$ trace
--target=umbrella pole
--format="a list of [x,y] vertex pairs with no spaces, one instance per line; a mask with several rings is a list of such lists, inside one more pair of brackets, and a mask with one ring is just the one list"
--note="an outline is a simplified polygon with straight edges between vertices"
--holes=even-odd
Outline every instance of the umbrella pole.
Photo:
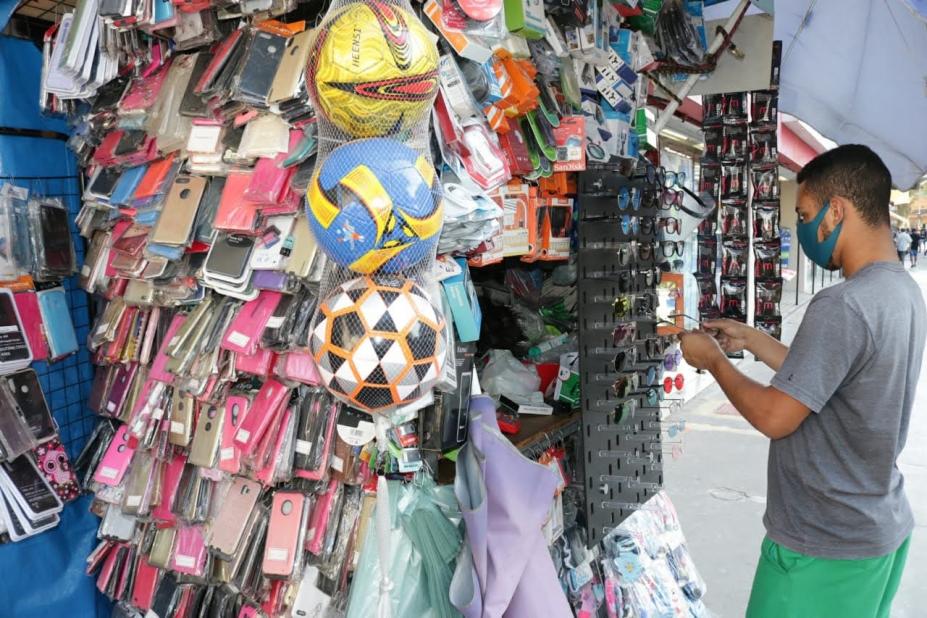
[[[674,97],[669,100],[662,113],[658,116],[654,125],[654,132],[658,135],[674,114],[683,100],[689,93],[702,75],[696,73],[689,75]],[[717,34],[710,44],[707,50],[707,55],[711,56],[719,51],[725,44],[730,42],[733,32],[737,29],[750,4],[750,0],[741,0],[725,24],[724,31],[728,34]]]

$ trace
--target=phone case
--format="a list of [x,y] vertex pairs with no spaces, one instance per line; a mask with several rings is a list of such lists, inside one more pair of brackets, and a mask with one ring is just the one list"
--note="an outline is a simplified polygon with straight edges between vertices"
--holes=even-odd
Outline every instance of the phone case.
[[219,454],[219,469],[232,474],[236,474],[240,471],[241,463],[241,451],[235,444],[234,440],[243,420],[247,416],[251,402],[247,396],[240,394],[230,394],[226,400],[225,405],[225,417]]
[[268,103],[274,103],[292,98],[297,95],[299,84],[308,62],[308,58],[312,48],[311,42],[316,33],[310,28],[289,39],[272,84],[268,98]]
[[211,468],[215,465],[218,447],[221,440],[224,421],[225,410],[224,406],[211,405],[201,410],[191,445],[189,460],[192,464],[205,468]]
[[219,232],[206,261],[205,268],[207,277],[212,278],[235,285],[244,282],[251,272],[249,266],[250,258],[255,246],[255,238]]
[[151,517],[155,521],[173,525],[176,521],[176,517],[172,512],[173,505],[187,458],[184,453],[175,453],[170,460],[161,464],[160,469],[161,479],[160,490],[160,500],[157,506],[152,508]]
[[135,572],[131,597],[131,603],[140,610],[146,611],[151,607],[161,572],[159,568],[150,564],[144,554],[139,554],[135,566]]
[[[48,348],[44,333],[40,310],[36,293],[32,291],[25,291],[14,294],[15,304],[22,322],[22,327],[31,350],[34,361],[42,361],[48,359]],[[4,335],[0,327],[0,360],[4,355],[2,342]]]
[[128,445],[128,429],[126,425],[122,425],[116,432],[93,477],[95,481],[104,485],[115,486],[120,484],[126,472],[135,450]]
[[174,542],[177,529],[173,527],[156,529],[148,557],[148,561],[152,565],[162,569],[168,569],[171,562]]
[[203,533],[203,528],[199,526],[185,526],[178,529],[175,538],[173,557],[171,563],[171,569],[177,572],[198,577],[203,575],[205,571],[206,549]]
[[43,324],[49,346],[49,352],[52,359],[61,358],[78,350],[78,343],[68,307],[64,288],[59,287],[37,293]]
[[190,443],[193,430],[193,421],[196,409],[196,402],[195,398],[183,392],[178,389],[174,389],[172,396],[169,433],[169,443],[179,446],[185,447]]
[[287,491],[279,491],[274,494],[262,566],[262,572],[269,577],[286,578],[292,575],[295,564],[303,529],[305,524],[306,498],[302,493]]
[[252,255],[250,265],[254,270],[279,270],[290,250],[286,245],[286,241],[289,237],[296,217],[291,215],[271,217],[266,219],[263,232],[256,244],[256,247]]
[[138,521],[134,516],[123,513],[119,505],[111,504],[108,507],[99,528],[98,537],[127,542],[134,540]]
[[146,516],[150,510],[150,500],[156,462],[148,451],[139,451],[133,458],[126,480],[125,489],[122,505],[123,511],[127,514],[139,516]]
[[290,389],[276,380],[270,379],[265,381],[254,400],[248,413],[237,432],[235,436],[235,443],[246,457],[250,454],[278,413],[282,410],[290,394]]
[[169,327],[161,342],[161,346],[151,365],[148,378],[168,384],[172,384],[176,376],[166,371],[166,367],[167,363],[170,358],[167,352],[167,346],[176,333],[186,320],[186,316],[181,314],[175,314],[172,319]]
[[253,232],[257,223],[258,213],[257,205],[244,201],[243,196],[252,179],[252,172],[230,172],[227,177],[221,199],[215,216],[214,227],[219,230],[248,233]]
[[15,459],[0,463],[0,482],[4,482],[7,493],[13,497],[29,520],[34,522],[60,512],[63,507],[63,503],[40,472],[29,455],[24,455]]
[[21,369],[29,365],[33,358],[32,354],[12,292],[7,288],[0,288],[0,374]]
[[261,485],[254,481],[241,477],[235,477],[229,488],[224,501],[211,524],[209,532],[209,545],[215,553],[224,558],[231,559],[238,551],[245,531],[255,506],[261,494]]
[[179,590],[178,585],[177,576],[171,572],[165,572],[161,578],[146,618],[170,618],[172,614],[171,610],[174,608]]
[[163,192],[163,186],[173,166],[176,153],[172,153],[162,159],[153,162],[148,165],[146,172],[139,182],[137,186],[133,197],[135,201],[145,200]]
[[282,60],[287,44],[287,38],[262,31],[257,31],[254,35],[249,52],[244,61],[240,76],[239,88],[241,92],[261,100],[266,100],[278,67]]
[[286,242],[291,248],[283,267],[284,271],[292,274],[300,278],[305,278],[309,276],[317,251],[317,244],[310,228],[305,214],[300,213],[294,221],[290,237]]
[[220,42],[216,47],[209,62],[201,75],[194,85],[193,92],[196,94],[208,94],[212,89],[213,83],[226,65],[236,48],[243,40],[244,31],[239,29],[233,31]]
[[46,402],[38,377],[34,370],[29,369],[8,375],[5,379],[7,387],[18,406],[21,415],[38,443],[44,443],[56,437],[58,429]]
[[105,408],[105,414],[109,416],[118,417],[120,414],[127,397],[130,387],[135,377],[138,367],[138,363],[131,363],[123,365],[119,365],[116,370],[109,388],[109,395],[106,399]]
[[261,291],[257,299],[246,303],[242,306],[230,325],[220,347],[234,352],[247,355],[255,352],[262,333],[281,300],[282,296],[279,292]]
[[66,452],[59,439],[56,437],[32,450],[38,469],[64,504],[80,497],[81,489]]
[[130,205],[137,189],[142,179],[146,174],[148,170],[148,165],[144,164],[135,167],[129,168],[122,172],[111,193],[109,201],[112,206],[125,206]]
[[199,176],[182,175],[175,180],[166,199],[157,223],[151,234],[149,242],[170,245],[185,245],[191,237],[192,227],[195,220],[199,204],[206,187],[206,179]]

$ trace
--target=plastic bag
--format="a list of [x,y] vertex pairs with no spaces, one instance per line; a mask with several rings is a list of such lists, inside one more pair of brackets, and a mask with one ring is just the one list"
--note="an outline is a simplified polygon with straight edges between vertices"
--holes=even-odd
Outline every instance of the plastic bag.
[[496,398],[502,395],[512,398],[529,398],[539,390],[541,380],[536,371],[531,367],[527,367],[515,358],[510,350],[492,350],[488,353],[489,361],[480,373],[480,382],[484,392]]

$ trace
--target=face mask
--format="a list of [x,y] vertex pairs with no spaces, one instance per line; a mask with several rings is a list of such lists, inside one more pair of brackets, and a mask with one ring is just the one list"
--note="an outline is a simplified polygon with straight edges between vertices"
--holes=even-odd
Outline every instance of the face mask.
[[817,265],[828,270],[835,270],[839,268],[831,263],[832,255],[842,227],[842,222],[837,225],[827,239],[822,242],[818,240],[818,232],[825,215],[829,209],[830,205],[829,201],[825,201],[823,207],[812,221],[797,224],[797,233],[800,246],[808,257]]

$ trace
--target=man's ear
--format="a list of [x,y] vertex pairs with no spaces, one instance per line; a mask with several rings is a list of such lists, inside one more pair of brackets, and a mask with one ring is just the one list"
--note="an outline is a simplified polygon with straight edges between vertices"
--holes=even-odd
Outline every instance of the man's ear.
[[834,196],[829,200],[830,207],[826,217],[829,221],[831,229],[835,228],[838,224],[845,221],[852,210],[852,206],[850,202],[844,198],[839,196]]

